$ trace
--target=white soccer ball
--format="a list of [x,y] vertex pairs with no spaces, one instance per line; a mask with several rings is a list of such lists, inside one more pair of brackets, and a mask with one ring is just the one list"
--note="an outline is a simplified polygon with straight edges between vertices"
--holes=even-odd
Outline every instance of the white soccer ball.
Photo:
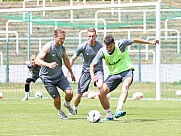
[[141,92],[137,92],[133,94],[132,98],[135,100],[139,100],[143,98],[144,96],[145,95]]
[[98,93],[95,92],[89,92],[88,94],[88,98],[91,99],[95,99],[96,98],[96,94]]
[[35,94],[35,98],[42,98],[43,96],[43,95],[41,91],[37,91]]
[[181,90],[177,90],[176,92],[176,96],[180,97],[181,95]]
[[91,123],[95,123],[100,122],[102,117],[99,111],[95,110],[91,110],[91,112],[90,110],[87,116],[87,120]]
[[3,99],[3,94],[4,93],[0,92],[0,99]]

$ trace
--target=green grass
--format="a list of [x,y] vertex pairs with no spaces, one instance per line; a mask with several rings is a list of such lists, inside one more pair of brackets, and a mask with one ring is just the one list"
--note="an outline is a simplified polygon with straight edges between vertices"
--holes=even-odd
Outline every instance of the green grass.
[[[69,116],[69,120],[62,120],[58,117],[57,112],[54,108],[52,99],[31,99],[28,101],[22,102],[19,100],[14,100],[4,99],[0,100],[0,120],[1,124],[0,131],[0,135],[5,136],[46,136],[96,136],[101,135],[112,136],[114,135],[119,136],[123,135],[128,136],[180,136],[181,130],[181,101],[155,101],[133,100],[128,100],[123,108],[127,111],[127,115],[121,118],[114,121],[97,123],[89,123],[86,118],[88,111],[95,109],[100,111],[103,117],[106,115],[98,100],[96,99],[89,99],[83,98],[79,106],[78,111],[78,115],[73,116]],[[116,99],[110,99],[111,109],[114,113],[117,103]],[[63,106],[63,110],[67,113],[68,112]]]
[[[145,100],[146,99],[155,99],[156,97],[156,83],[146,82],[133,82],[129,90],[128,98],[131,98],[134,92],[143,92]],[[3,92],[4,96],[4,99],[16,99],[21,100],[24,95],[24,83],[1,83],[0,86],[0,91]],[[181,97],[176,97],[175,92],[177,91],[175,90],[180,90],[181,86],[181,83],[179,82],[175,82],[177,83],[161,83],[161,98],[166,99],[176,99],[181,100]],[[43,85],[41,82],[37,82],[37,83],[34,84],[34,83],[31,84],[31,88],[30,90],[31,96],[34,96],[34,93],[37,91],[42,91],[44,97],[48,97],[50,98],[49,94],[48,94]],[[118,98],[121,92],[121,85],[123,84],[120,84],[117,88],[117,89],[112,92],[111,93],[111,97]],[[98,93],[98,89],[94,87],[92,83],[91,82],[89,89],[89,91],[97,91]],[[74,95],[77,87],[77,83],[71,83],[71,85],[74,91]],[[60,92],[62,92],[61,89]]]

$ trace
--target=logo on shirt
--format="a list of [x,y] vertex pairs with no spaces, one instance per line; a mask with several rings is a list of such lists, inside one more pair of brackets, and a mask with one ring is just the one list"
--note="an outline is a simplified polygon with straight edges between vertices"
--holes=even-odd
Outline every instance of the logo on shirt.
[[121,59],[118,60],[118,61],[111,63],[109,61],[109,65],[114,65],[118,63]]

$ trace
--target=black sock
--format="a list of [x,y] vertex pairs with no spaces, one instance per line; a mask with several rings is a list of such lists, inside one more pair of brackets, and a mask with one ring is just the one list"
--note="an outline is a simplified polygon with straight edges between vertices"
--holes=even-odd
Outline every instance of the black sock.
[[25,84],[25,92],[29,92],[29,84]]

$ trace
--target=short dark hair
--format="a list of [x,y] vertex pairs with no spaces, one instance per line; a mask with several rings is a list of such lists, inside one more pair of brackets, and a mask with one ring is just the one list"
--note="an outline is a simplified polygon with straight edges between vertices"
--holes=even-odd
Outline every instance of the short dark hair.
[[114,43],[114,38],[111,36],[107,36],[104,38],[104,42],[107,46],[108,45],[112,43]]

